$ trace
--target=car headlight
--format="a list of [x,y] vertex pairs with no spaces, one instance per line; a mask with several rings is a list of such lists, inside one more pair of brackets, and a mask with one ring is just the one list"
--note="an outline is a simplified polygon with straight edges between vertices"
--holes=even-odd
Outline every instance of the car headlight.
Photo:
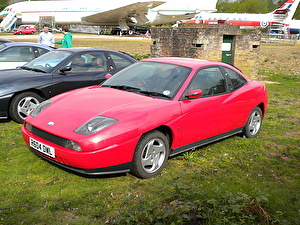
[[75,130],[74,132],[85,135],[88,135],[93,134],[102,130],[112,125],[117,122],[118,122],[118,120],[106,117],[100,116],[99,116],[90,120]]
[[40,113],[47,107],[51,104],[52,104],[52,101],[51,100],[47,100],[42,102],[29,114],[33,117],[35,117]]

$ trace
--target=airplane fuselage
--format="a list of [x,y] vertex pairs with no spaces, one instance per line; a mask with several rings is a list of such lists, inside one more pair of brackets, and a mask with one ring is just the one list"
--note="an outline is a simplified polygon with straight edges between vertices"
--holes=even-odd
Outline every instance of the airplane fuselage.
[[[123,22],[128,24],[133,23],[138,26],[145,25],[155,25],[173,22],[175,22],[180,18],[190,18],[202,10],[214,10],[217,0],[213,0],[209,3],[201,4],[201,1],[188,0],[184,1],[180,0],[138,0],[124,0],[102,1],[104,0],[94,1],[86,0],[84,1],[32,1],[20,2],[7,6],[0,14],[0,18],[7,16],[9,12],[14,11],[18,20],[18,24],[36,24],[43,18],[53,18],[54,24],[74,24],[97,25],[119,25]],[[119,16],[116,20],[116,12]],[[144,4],[142,8],[138,6]]]
[[200,14],[193,18],[192,20],[186,21],[186,23],[195,24],[215,24],[219,23],[223,21],[230,24],[242,26],[241,27],[253,28],[258,27],[264,28],[269,26],[274,27],[272,26],[277,26],[284,25],[284,23],[280,20],[275,21],[273,18],[271,13],[265,14],[257,14],[235,13],[205,13],[201,14],[200,12]]
[[210,13],[202,12],[198,14],[190,20],[183,22],[189,24],[214,24],[224,22],[235,25],[239,25],[242,28],[252,28],[281,27],[288,26],[299,4],[299,0],[286,0],[281,6],[272,12],[263,14],[236,13]]

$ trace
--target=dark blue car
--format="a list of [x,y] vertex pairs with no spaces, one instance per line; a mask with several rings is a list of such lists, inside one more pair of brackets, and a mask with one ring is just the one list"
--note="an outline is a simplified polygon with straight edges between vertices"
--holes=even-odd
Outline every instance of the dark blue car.
[[5,119],[9,118],[21,124],[29,113],[42,101],[56,95],[70,90],[93,85],[97,85],[105,80],[105,75],[109,73],[111,75],[136,62],[136,59],[126,54],[117,51],[87,47],[85,48],[73,48],[57,49],[49,52],[31,61],[18,69],[0,71],[0,119]]

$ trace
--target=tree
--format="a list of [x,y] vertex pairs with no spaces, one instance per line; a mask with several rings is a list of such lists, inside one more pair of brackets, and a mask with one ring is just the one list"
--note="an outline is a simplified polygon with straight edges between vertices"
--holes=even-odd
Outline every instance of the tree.
[[[220,0],[217,2],[217,6],[218,12],[223,13],[266,13],[271,12],[276,8],[283,4],[287,0],[279,0],[276,4],[271,0],[234,0],[236,1],[230,0]],[[300,19],[300,7],[298,6],[293,18],[296,19]]]
[[275,8],[275,4],[270,0],[238,0],[234,1],[228,0],[219,0],[217,4],[217,6],[218,12],[229,13],[235,13],[233,12],[240,13],[266,13],[271,11]]
[[10,0],[1,0],[0,5],[0,11],[2,11],[6,6],[10,4]]

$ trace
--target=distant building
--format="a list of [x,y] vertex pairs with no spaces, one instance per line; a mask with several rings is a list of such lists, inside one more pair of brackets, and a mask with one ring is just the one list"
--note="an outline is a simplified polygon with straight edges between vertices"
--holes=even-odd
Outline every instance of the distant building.
[[260,42],[261,36],[259,30],[241,30],[239,26],[227,24],[200,24],[196,25],[184,25],[177,28],[152,28],[151,31],[153,43],[151,46],[151,57],[187,57],[204,59],[216,61],[221,61],[235,66],[244,72],[248,76],[251,78],[256,78],[258,73],[258,67],[260,51]]

